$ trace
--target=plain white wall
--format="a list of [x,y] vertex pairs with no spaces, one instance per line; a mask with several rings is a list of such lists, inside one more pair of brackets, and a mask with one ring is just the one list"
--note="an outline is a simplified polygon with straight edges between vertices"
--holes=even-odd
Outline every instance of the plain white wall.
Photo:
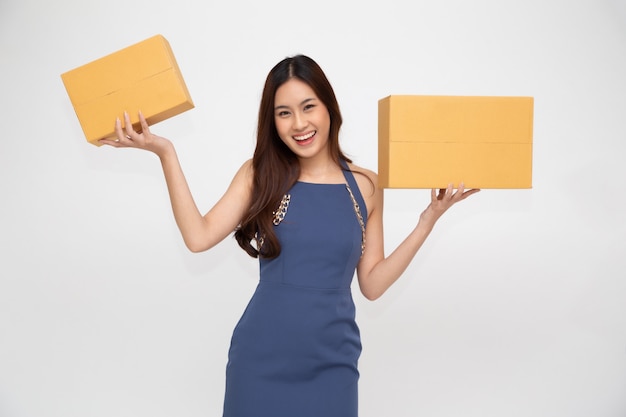
[[[626,8],[623,0],[349,1],[296,2],[155,0],[60,1],[0,0],[0,121],[0,417],[221,416],[224,371],[231,332],[257,282],[257,265],[230,238],[208,253],[192,254],[186,250],[175,226],[157,158],[144,152],[95,147],[85,142],[59,74],[160,32],[170,41],[197,108],[152,127],[174,141],[199,207],[207,211],[225,189],[235,171],[253,150],[257,107],[265,74],[286,55],[305,52],[319,62],[335,87],[344,114],[343,147],[360,165],[377,170],[377,100],[390,94],[525,95],[535,96],[534,188],[530,190],[486,190],[448,212],[404,276],[381,300],[371,303],[354,291],[364,346],[361,362],[361,416],[626,417],[626,228],[624,220],[626,81]],[[388,252],[410,231],[429,199],[428,190],[386,190],[386,236]]]

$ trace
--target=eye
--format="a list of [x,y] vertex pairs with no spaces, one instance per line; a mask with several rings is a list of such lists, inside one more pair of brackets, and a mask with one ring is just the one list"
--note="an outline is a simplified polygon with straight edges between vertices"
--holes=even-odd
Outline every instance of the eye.
[[310,110],[311,109],[315,107],[315,104],[308,104],[304,106],[304,111]]
[[289,115],[290,114],[289,111],[285,110],[280,110],[282,111],[277,112],[277,117],[285,117]]

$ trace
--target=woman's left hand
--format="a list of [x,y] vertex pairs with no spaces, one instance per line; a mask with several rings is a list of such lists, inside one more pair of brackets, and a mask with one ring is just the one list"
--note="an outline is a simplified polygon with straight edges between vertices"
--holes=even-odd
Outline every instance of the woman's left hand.
[[431,190],[431,201],[429,205],[422,213],[420,217],[420,221],[428,222],[432,227],[438,219],[451,207],[456,203],[465,199],[471,195],[480,191],[480,189],[465,190],[463,182],[461,183],[456,191],[454,189],[452,184],[449,184],[447,188],[438,190],[434,189]]

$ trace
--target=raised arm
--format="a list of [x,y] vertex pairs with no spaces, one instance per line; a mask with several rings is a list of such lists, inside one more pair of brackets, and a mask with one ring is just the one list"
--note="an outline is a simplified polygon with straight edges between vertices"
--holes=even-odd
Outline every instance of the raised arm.
[[214,246],[235,230],[242,218],[249,203],[252,180],[252,166],[250,161],[245,162],[236,174],[226,192],[221,198],[206,214],[202,215],[198,209],[189,188],[173,145],[168,139],[152,134],[144,117],[140,112],[141,133],[135,132],[132,128],[128,115],[125,114],[125,128],[123,128],[120,120],[116,120],[116,140],[101,140],[102,143],[118,148],[134,148],[147,150],[156,154],[160,159],[168,190],[175,219],[187,247],[194,252],[204,251]]
[[[365,250],[357,268],[358,281],[362,293],[368,300],[374,300],[380,297],[404,272],[432,230],[436,222],[451,206],[460,201],[479,191],[478,189],[465,191],[462,184],[455,192],[451,185],[446,189],[431,190],[431,202],[421,214],[417,225],[398,247],[386,258],[384,254],[383,219],[383,190],[376,186],[372,192],[363,194],[365,198],[369,213],[366,231],[366,241]],[[370,172],[370,179],[373,184],[377,184],[377,176]],[[367,190],[368,186],[364,183],[360,189]]]

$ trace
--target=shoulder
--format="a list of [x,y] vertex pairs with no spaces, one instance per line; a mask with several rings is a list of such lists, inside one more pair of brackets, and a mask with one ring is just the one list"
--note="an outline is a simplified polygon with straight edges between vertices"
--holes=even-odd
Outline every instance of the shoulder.
[[375,194],[378,188],[378,175],[374,171],[364,168],[350,162],[349,167],[353,174],[362,194],[366,198]]
[[370,216],[373,212],[380,211],[376,209],[381,207],[383,195],[382,190],[378,185],[378,175],[373,171],[351,163],[350,162],[349,167],[352,172],[367,206],[368,216]]
[[250,180],[252,179],[254,174],[254,170],[252,162],[252,159],[248,159],[242,164],[236,174],[236,178],[241,177]]
[[242,164],[236,173],[232,181],[231,186],[241,190],[249,191],[252,187],[254,174],[254,171],[251,159],[248,159]]

